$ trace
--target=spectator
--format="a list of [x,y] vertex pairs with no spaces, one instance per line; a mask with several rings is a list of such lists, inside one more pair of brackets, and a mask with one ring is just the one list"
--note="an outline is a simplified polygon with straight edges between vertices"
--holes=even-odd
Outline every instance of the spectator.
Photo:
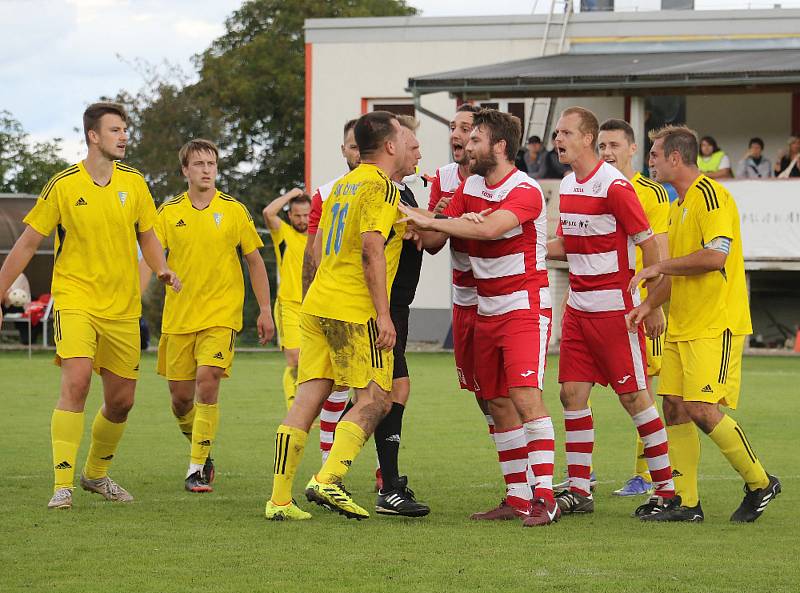
[[[543,174],[541,178],[548,179],[559,179],[564,177],[569,172],[571,172],[571,168],[569,165],[561,163],[558,156],[558,151],[553,143],[553,148],[546,153]],[[551,136],[551,141],[554,142],[557,134],[558,133],[554,131]]]
[[761,179],[773,177],[772,164],[767,158],[763,156],[764,144],[763,140],[758,137],[753,137],[749,143],[749,149],[745,157],[739,161],[736,171],[736,178],[755,179]]
[[775,173],[778,178],[800,177],[800,137],[793,136],[789,138],[787,150],[780,153],[778,161],[776,162]]
[[535,135],[528,138],[527,146],[527,150],[524,157],[528,175],[534,179],[538,179],[543,177],[546,167],[545,161],[546,157],[546,153],[543,149],[542,139]]
[[721,150],[713,137],[709,136],[704,136],[700,141],[697,165],[701,172],[711,178],[715,179],[732,178],[731,164],[729,157]]

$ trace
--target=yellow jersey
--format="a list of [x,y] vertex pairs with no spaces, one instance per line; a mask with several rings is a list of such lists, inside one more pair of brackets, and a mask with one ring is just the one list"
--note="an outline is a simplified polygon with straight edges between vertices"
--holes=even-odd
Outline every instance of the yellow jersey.
[[[637,172],[630,181],[635,190],[654,235],[668,233],[669,215],[669,199],[666,189],[662,186]],[[643,269],[642,249],[636,246],[636,273]],[[640,294],[642,301],[647,298],[647,290],[641,285]]]
[[273,242],[279,274],[279,286],[276,296],[284,301],[291,301],[299,303],[302,301],[302,272],[303,258],[308,236],[295,230],[292,226],[281,220],[279,229],[270,229],[270,234]]
[[263,246],[247,208],[233,197],[217,191],[207,207],[201,210],[194,208],[187,193],[181,194],[165,202],[158,210],[156,232],[168,254],[167,259],[171,269],[175,271],[184,286],[179,293],[167,287],[162,319],[162,332],[169,334],[191,333],[214,327],[227,327],[239,332],[242,326],[242,311],[244,299],[244,285],[241,258]]
[[746,335],[752,333],[743,255],[739,214],[735,201],[723,186],[701,174],[690,187],[682,201],[678,200],[671,203],[668,238],[671,258],[680,258],[696,251],[718,236],[731,239],[730,251],[723,269],[702,274],[686,276],[673,276],[666,340],[671,341],[685,341],[719,336],[728,328],[733,335]]
[[138,268],[137,232],[146,232],[154,226],[156,212],[154,203],[142,173],[120,162],[115,162],[110,182],[104,187],[97,186],[81,161],[55,175],[43,189],[35,205],[24,219],[25,223],[46,237],[56,229],[54,270],[51,289],[55,310],[80,310],[103,319],[123,319],[138,318],[141,313],[141,304]]
[[375,317],[376,313],[366,282],[362,262],[362,232],[378,231],[385,239],[385,249],[387,280],[387,299],[397,270],[406,224],[398,222],[402,216],[398,209],[399,191],[382,170],[371,164],[362,164],[336,182],[324,204],[318,232],[322,234],[322,260],[302,305],[302,311],[315,316],[362,324]]

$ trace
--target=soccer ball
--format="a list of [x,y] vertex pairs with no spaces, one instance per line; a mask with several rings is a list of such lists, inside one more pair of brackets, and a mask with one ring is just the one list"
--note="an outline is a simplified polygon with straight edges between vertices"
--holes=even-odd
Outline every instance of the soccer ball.
[[7,298],[9,306],[16,307],[23,307],[30,303],[31,299],[30,294],[23,289],[19,288],[15,288],[9,292]]

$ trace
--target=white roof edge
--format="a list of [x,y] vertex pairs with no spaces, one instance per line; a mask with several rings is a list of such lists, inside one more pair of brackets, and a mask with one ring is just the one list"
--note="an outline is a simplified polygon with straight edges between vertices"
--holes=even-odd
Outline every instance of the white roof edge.
[[[313,18],[304,20],[306,32],[317,30],[410,27],[426,27],[525,24],[543,24],[546,20],[546,15],[535,15],[516,14],[510,15],[461,16],[447,17],[407,16],[383,17],[333,18]],[[800,18],[800,9],[777,8],[771,9],[697,10],[625,11],[616,12],[604,11],[575,13],[570,17],[571,22],[672,21],[676,20],[701,21],[772,19]]]

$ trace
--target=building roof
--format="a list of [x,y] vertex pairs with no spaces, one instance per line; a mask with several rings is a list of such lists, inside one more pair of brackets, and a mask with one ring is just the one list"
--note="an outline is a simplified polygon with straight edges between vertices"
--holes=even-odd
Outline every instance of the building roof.
[[685,94],[717,92],[750,92],[760,90],[795,90],[800,82],[800,48],[762,50],[729,50],[634,53],[604,53],[600,54],[574,53],[513,61],[410,78],[407,89],[416,95],[447,92],[465,99],[490,95],[509,97],[519,96],[636,95],[645,91],[649,94]]

